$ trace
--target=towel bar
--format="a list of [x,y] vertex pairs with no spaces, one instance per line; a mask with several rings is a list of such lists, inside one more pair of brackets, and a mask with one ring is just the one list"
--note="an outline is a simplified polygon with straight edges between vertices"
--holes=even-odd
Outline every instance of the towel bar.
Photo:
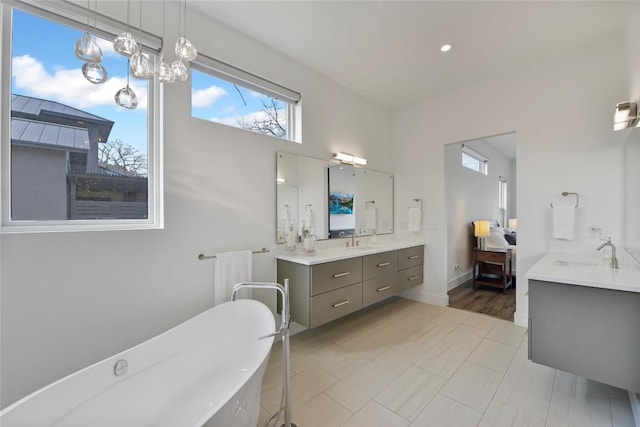
[[[575,195],[576,197],[576,203],[575,208],[578,208],[579,206],[579,195],[578,193],[570,192],[566,192],[566,191],[561,193],[562,196]],[[550,207],[552,208],[554,207],[552,203],[550,203]]]
[[[198,257],[199,260],[212,259],[213,259],[217,258],[217,255],[212,255],[206,256],[203,254],[199,254]],[[265,248],[263,248],[259,250],[254,250],[253,249],[252,254],[266,253],[271,251]]]

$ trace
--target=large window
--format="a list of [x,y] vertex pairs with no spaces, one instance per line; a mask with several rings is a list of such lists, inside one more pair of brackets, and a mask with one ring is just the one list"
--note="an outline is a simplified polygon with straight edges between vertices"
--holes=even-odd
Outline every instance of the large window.
[[507,178],[503,177],[499,177],[499,197],[498,201],[499,217],[500,224],[504,227],[508,226],[508,214],[507,210],[508,198],[508,182]]
[[199,55],[196,61],[192,63],[192,91],[191,104],[193,117],[211,121],[287,140],[300,142],[299,126],[296,126],[300,98],[300,94],[277,84],[204,55]]
[[481,174],[486,175],[488,174],[488,159],[484,156],[476,151],[464,145],[463,144],[461,158],[463,166]]
[[[120,31],[103,22],[86,26],[86,11],[77,6],[60,2],[52,2],[42,8],[26,5],[15,7],[2,5],[3,31],[2,35],[3,69],[11,71],[2,75],[2,92],[2,226],[3,232],[15,231],[144,228],[161,226],[160,147],[157,114],[160,100],[154,81],[130,79],[129,85],[138,98],[137,109],[126,109],[113,102],[116,92],[127,85],[128,59],[114,52],[112,42]],[[102,51],[102,65],[109,75],[104,83],[94,85],[83,76],[82,66],[86,63],[76,57],[73,45],[88,31],[97,34],[96,40]],[[55,5],[72,9],[54,10]],[[78,13],[76,19],[71,19],[74,11]]]

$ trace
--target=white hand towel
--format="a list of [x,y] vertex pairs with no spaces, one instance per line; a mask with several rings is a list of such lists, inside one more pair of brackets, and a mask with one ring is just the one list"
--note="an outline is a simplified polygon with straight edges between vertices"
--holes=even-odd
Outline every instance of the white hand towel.
[[422,209],[419,207],[410,207],[408,210],[408,227],[409,231],[416,232],[420,232],[422,224]]
[[374,230],[374,232],[377,228],[377,208],[373,207],[370,207],[366,209],[366,227],[364,227],[368,230]]
[[[246,251],[241,251],[221,253],[217,254],[215,268],[215,282],[214,286],[215,292],[215,304],[217,305],[230,300],[232,289],[235,284],[242,282],[248,282],[252,280],[252,252],[248,250]],[[245,289],[240,292],[239,296],[246,298],[251,298],[250,290]]]
[[307,229],[310,229],[314,227],[314,223],[313,218],[314,217],[313,212],[311,208],[307,208],[305,211],[305,225]]
[[566,204],[557,204],[553,206],[553,237],[557,239],[572,240],[574,239],[575,231],[575,209],[574,205]]

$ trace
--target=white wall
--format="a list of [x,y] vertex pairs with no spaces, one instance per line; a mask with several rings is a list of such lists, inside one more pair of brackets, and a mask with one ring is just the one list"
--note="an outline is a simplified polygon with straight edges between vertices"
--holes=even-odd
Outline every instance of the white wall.
[[[235,249],[274,248],[276,232],[276,150],[329,159],[332,152],[343,151],[367,158],[372,169],[392,171],[390,137],[390,112],[373,105],[304,66],[193,13],[189,18],[189,37],[202,52],[297,90],[302,93],[302,145],[190,118],[189,83],[176,83],[165,87],[164,118],[165,228],[161,230],[3,235],[1,242],[1,391],[3,407],[54,380],[151,337],[213,305],[214,298],[213,283],[215,261],[197,261],[198,253],[210,254]],[[275,265],[272,253],[254,256],[254,280],[275,281]],[[145,8],[145,22],[155,22],[152,31],[159,33],[161,7]],[[102,13],[125,13],[124,2],[101,2]],[[176,27],[167,31],[170,45],[176,38]],[[176,17],[178,12],[167,10],[167,16]]]
[[[579,192],[581,204],[577,214],[577,240],[595,246],[596,242],[586,238],[586,224],[605,225],[614,241],[621,239],[622,195],[623,136],[613,132],[611,123],[613,106],[626,96],[626,77],[625,49],[619,39],[611,41],[514,74],[461,89],[402,110],[393,116],[393,139],[395,148],[396,208],[401,213],[415,196],[425,199],[426,225],[422,234],[427,243],[424,285],[405,294],[414,298],[437,303],[447,303],[446,288],[447,221],[444,188],[444,146],[448,143],[515,131],[517,136],[517,205],[518,219],[517,300],[516,323],[526,324],[527,308],[525,272],[546,252],[547,243],[551,238],[551,214],[549,203],[563,191]],[[397,231],[407,230],[406,218],[397,218]],[[461,110],[474,113],[465,115],[463,120],[449,112]]]
[[[447,289],[449,290],[459,285],[471,277],[472,265],[473,233],[471,222],[480,219],[500,220],[498,207],[499,197],[498,184],[500,176],[508,179],[508,189],[512,184],[511,175],[512,165],[509,159],[486,142],[487,137],[479,140],[467,141],[463,144],[488,158],[488,175],[483,175],[462,166],[461,157],[462,143],[449,144],[445,146],[445,188],[447,217]],[[457,264],[459,269],[454,269]]]

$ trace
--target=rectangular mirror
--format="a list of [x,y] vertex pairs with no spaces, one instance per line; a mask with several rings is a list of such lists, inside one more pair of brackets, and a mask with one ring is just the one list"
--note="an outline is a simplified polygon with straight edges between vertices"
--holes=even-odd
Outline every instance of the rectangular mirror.
[[283,152],[277,152],[277,216],[277,243],[285,243],[285,231],[291,226],[300,233],[303,226],[311,228],[319,241],[329,238],[348,237],[355,232],[360,235],[383,234],[393,233],[393,174],[360,168]]

